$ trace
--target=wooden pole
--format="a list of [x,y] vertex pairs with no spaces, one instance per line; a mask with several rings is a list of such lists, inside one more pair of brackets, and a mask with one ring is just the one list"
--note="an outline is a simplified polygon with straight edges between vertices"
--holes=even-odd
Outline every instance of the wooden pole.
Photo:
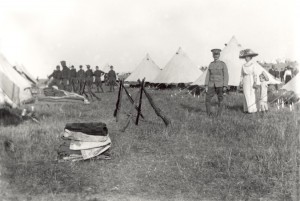
[[[134,100],[133,99],[127,90],[124,86],[122,82],[122,84],[123,88],[131,103],[132,104],[133,104],[135,109],[138,111],[138,107],[134,104]],[[141,116],[144,120],[144,117],[142,113],[140,113]]]
[[[132,107],[131,111],[124,126],[122,129],[120,129],[121,132],[125,132],[125,131],[128,127],[129,126],[131,121],[132,121],[133,114],[137,107],[136,107],[135,103],[132,105]],[[138,102],[137,101],[138,97],[139,94],[137,92],[136,98],[135,96],[134,102]]]
[[161,110],[156,106],[151,96],[147,91],[145,88],[143,90],[146,96],[149,101],[150,104],[154,110],[157,116],[159,116],[164,122],[167,127],[170,124],[170,120],[165,116],[163,115]]
[[[144,84],[145,78],[144,78],[141,83],[140,96],[138,110],[136,121],[136,123],[135,121],[136,125],[138,125],[140,113],[141,113],[142,98],[144,88]],[[138,80],[139,82],[140,84],[140,80]]]
[[99,101],[101,101],[101,97],[100,99],[95,93],[91,91],[92,92],[90,92],[92,96],[93,96]]
[[121,107],[122,91],[123,88],[121,83],[124,81],[120,80],[120,84],[119,88],[118,97],[116,105],[116,108],[114,112],[114,117],[116,117],[116,122],[118,122],[119,115],[118,114]]

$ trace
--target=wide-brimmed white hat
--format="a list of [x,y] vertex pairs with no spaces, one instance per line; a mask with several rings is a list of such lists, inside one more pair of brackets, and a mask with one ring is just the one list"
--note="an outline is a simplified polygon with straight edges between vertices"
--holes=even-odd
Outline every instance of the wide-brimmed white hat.
[[243,49],[245,50],[241,50],[240,53],[239,58],[243,58],[248,57],[246,56],[253,57],[258,56],[258,53],[256,53],[250,49]]

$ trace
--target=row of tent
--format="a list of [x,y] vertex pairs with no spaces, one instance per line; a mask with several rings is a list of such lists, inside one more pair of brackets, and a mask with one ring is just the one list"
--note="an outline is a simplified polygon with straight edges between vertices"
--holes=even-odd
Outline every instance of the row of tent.
[[[155,63],[148,54],[146,56],[131,74],[125,81],[130,82],[136,82],[139,78],[140,80],[146,77],[146,81],[152,83],[159,83],[172,84],[185,83],[202,86],[204,85],[207,71],[201,71],[191,60],[183,50],[180,48],[176,53],[166,65],[162,70]],[[220,59],[226,63],[228,70],[229,76],[229,80],[228,85],[233,86],[238,86],[240,82],[240,78],[241,70],[244,60],[239,58],[239,53],[243,48],[238,42],[234,36],[233,36],[229,42],[226,45],[221,52]],[[261,66],[261,71],[265,71],[270,77],[269,84],[277,84],[281,83],[272,76]]]
[[[146,56],[131,74],[131,75],[124,80],[130,82],[137,82],[138,79],[146,78],[146,82],[155,83],[173,84],[184,83],[194,85],[203,86],[204,84],[207,71],[203,71],[198,68],[180,47],[176,53],[166,65],[164,69],[161,70],[150,57],[148,54]],[[4,56],[0,54],[0,106],[6,103],[12,106],[16,106],[32,97],[30,89],[35,82],[26,69],[27,68],[21,67],[15,68],[8,62]],[[229,81],[228,85],[233,86],[238,86],[240,82],[240,76],[241,68],[244,62],[243,60],[239,59],[239,54],[243,47],[238,42],[234,36],[232,39],[226,44],[221,53],[220,60],[224,61],[227,65],[229,77]],[[298,95],[300,95],[300,74],[298,73],[290,82],[282,88],[289,91],[293,91]],[[271,75],[261,66],[261,71],[265,71],[269,77],[269,84],[279,84],[280,82]],[[104,72],[109,71],[109,65],[106,65],[103,69]]]
[[[145,78],[147,82],[154,83],[174,84],[183,83],[194,85],[203,86],[205,85],[205,81],[207,70],[205,71],[200,70],[190,59],[184,51],[180,48],[176,53],[166,65],[162,70],[158,66],[150,57],[148,53],[145,57],[131,74],[125,81],[130,82],[137,82],[137,80]],[[229,42],[225,46],[221,52],[220,60],[226,63],[228,70],[229,77],[228,86],[238,86],[240,82],[241,70],[242,66],[245,61],[239,58],[240,51],[244,49],[241,44],[238,43],[237,39],[233,36]],[[300,96],[300,73],[298,73],[292,80],[281,88],[289,91],[293,91],[296,95]],[[275,79],[266,69],[261,66],[259,70],[261,74],[263,70],[268,76],[270,78],[268,82],[270,84],[280,84],[280,81]]]

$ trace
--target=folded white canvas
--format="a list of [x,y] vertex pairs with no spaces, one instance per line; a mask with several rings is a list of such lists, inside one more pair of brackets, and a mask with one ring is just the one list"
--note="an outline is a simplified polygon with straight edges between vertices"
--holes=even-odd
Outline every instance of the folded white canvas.
[[87,142],[81,141],[71,140],[70,147],[71,150],[82,150],[94,148],[98,148],[106,145],[111,144],[111,141],[109,137],[108,138],[106,141],[102,142]]
[[84,160],[95,157],[99,155],[109,149],[111,145],[109,143],[108,145],[101,147],[89,149],[81,150],[81,153]]

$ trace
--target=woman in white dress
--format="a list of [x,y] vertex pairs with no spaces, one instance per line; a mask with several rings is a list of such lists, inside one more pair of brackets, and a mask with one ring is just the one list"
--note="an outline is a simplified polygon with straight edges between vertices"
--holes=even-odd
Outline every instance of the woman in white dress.
[[241,84],[243,88],[244,98],[243,108],[245,113],[254,113],[258,111],[259,102],[257,96],[256,90],[258,89],[258,82],[259,68],[259,64],[255,61],[251,59],[259,54],[254,52],[250,49],[246,49],[241,51],[240,50],[240,54],[239,58],[245,59],[246,63],[242,65],[241,76]]

